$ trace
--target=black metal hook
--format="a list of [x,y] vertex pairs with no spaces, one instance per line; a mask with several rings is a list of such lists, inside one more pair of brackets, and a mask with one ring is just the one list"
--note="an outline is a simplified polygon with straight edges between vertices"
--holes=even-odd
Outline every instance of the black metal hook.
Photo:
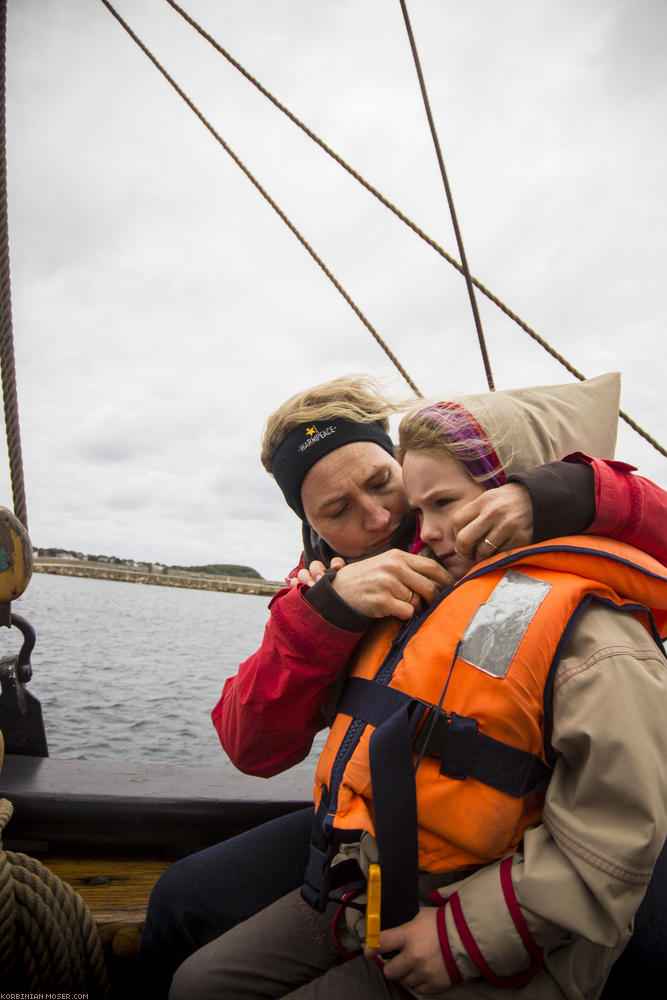
[[36,637],[35,631],[32,627],[25,619],[18,615],[11,613],[11,624],[20,630],[24,638],[23,644],[17,658],[16,665],[17,678],[23,683],[27,683],[32,678],[32,670],[30,662],[30,656],[35,645]]

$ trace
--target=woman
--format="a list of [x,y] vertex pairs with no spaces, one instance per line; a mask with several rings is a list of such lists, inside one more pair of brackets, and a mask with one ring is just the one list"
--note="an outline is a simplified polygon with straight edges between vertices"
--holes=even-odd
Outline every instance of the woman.
[[[212,716],[222,743],[234,763],[245,772],[268,777],[293,765],[307,755],[315,733],[326,725],[327,704],[343,667],[375,617],[393,614],[402,619],[411,616],[419,597],[427,601],[450,580],[444,568],[405,551],[413,542],[414,526],[387,434],[389,416],[398,409],[368,377],[343,377],[293,396],[268,420],[262,450],[262,463],[271,471],[276,454],[296,427],[302,427],[304,441],[309,428],[344,418],[364,436],[371,424],[382,443],[367,438],[323,452],[336,441],[329,435],[318,439],[304,452],[312,465],[300,464],[293,479],[287,450],[275,471],[284,496],[302,520],[304,550],[299,566],[289,576],[298,586],[282,590],[270,603],[270,617],[261,648],[240,666],[238,676],[227,682]],[[312,812],[289,815],[177,864],[159,881],[151,898],[139,963],[156,996],[166,993],[173,969],[195,949],[298,885],[306,858]],[[652,526],[664,523],[652,509],[667,506],[663,492],[611,463],[579,456],[574,462],[558,461],[509,476],[510,483],[479,498],[459,514],[458,547],[481,558],[489,552],[482,539],[491,537],[500,549],[588,528],[613,533],[667,554],[667,539],[651,535]],[[357,445],[365,452],[348,489],[349,512],[342,518],[329,516],[338,509],[317,509],[340,484],[340,476],[330,465]],[[597,454],[611,454],[611,444],[592,439],[588,436],[563,442],[562,451],[545,453],[548,459],[559,458],[580,447]],[[354,561],[332,579],[324,571],[340,554]],[[307,567],[313,566],[315,585]]]
[[[629,548],[596,537],[530,547],[475,565],[456,552],[455,512],[501,482],[508,469],[529,467],[545,456],[545,444],[574,432],[584,436],[591,416],[604,431],[614,410],[613,389],[608,384],[495,394],[424,410],[401,423],[406,490],[419,515],[421,534],[456,582],[415,622],[378,624],[360,649],[317,771],[317,835],[302,897],[294,893],[194,955],[175,975],[172,997],[355,997],[404,995],[397,982],[424,995],[497,996],[500,988],[526,998],[598,996],[612,962],[627,940],[630,925],[667,832],[667,738],[663,730],[667,696],[667,664],[639,606],[649,603],[667,628],[667,575],[658,563]],[[387,880],[380,948],[393,954],[382,968],[364,956],[360,915],[348,895],[378,856]],[[409,822],[411,800],[408,785],[400,794],[405,732],[408,736],[408,783],[416,784],[414,823]],[[348,906],[342,921],[327,897],[337,884]],[[412,747],[403,716],[421,725]],[[327,931],[333,917],[347,961]]]

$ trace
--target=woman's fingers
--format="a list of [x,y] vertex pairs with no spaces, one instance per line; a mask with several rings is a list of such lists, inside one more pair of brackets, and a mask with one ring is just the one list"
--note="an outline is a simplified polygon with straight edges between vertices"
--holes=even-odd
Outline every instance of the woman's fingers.
[[500,487],[489,490],[461,509],[454,515],[454,527],[456,535],[456,550],[460,555],[478,561],[488,558],[497,552],[527,545],[532,541],[533,525],[533,514],[529,493],[520,483],[510,483]]
[[440,564],[428,558],[394,549],[345,566],[339,570],[333,582],[333,587],[344,601],[360,613],[368,617],[378,618],[392,616],[405,620],[411,617],[420,600],[430,603],[443,587],[451,583],[451,576]]

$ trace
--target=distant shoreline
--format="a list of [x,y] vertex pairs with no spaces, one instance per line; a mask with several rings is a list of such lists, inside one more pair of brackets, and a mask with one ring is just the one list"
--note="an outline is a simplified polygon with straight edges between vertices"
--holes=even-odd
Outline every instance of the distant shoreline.
[[262,596],[272,596],[285,585],[279,582],[253,578],[225,577],[203,574],[191,574],[165,567],[157,568],[152,571],[115,566],[89,560],[62,559],[34,556],[34,572],[77,577],[84,577],[142,584],[247,594]]

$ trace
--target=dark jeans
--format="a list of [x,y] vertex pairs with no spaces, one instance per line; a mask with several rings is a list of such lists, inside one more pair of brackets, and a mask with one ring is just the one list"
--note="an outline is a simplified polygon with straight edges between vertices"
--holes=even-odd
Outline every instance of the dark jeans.
[[278,818],[226,841],[178,861],[161,876],[152,891],[139,953],[137,995],[141,1000],[166,998],[174,972],[183,961],[199,948],[301,885],[307,861],[313,815],[312,807]]

